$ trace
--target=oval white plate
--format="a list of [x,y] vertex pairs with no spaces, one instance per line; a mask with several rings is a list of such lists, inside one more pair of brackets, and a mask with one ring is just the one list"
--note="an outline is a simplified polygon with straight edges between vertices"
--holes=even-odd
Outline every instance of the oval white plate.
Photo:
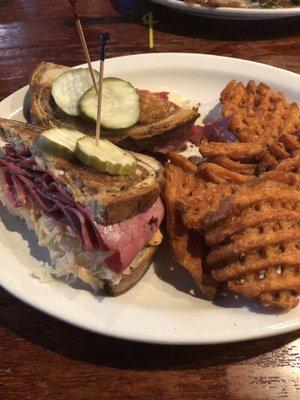
[[290,17],[300,15],[300,6],[291,8],[271,9],[250,9],[222,7],[217,8],[205,7],[198,4],[192,5],[192,6],[185,3],[181,0],[152,0],[152,1],[183,12],[192,14],[196,15],[205,16],[213,18],[224,19],[236,19],[253,20],[274,19]]
[[[129,292],[117,298],[96,297],[87,291],[74,289],[63,283],[44,284],[32,277],[32,269],[42,260],[46,259],[46,251],[38,246],[34,234],[26,229],[23,222],[10,215],[0,206],[0,253],[1,257],[0,284],[15,296],[42,311],[72,324],[95,332],[122,338],[156,343],[177,344],[201,344],[239,341],[269,336],[294,330],[300,328],[300,307],[285,313],[276,314],[265,311],[245,301],[233,301],[225,299],[214,304],[191,295],[188,290],[195,288],[188,274],[181,268],[175,266],[166,249],[162,248],[159,256],[145,277]],[[116,76],[129,80],[138,87],[152,89],[167,87],[180,92],[187,98],[199,100],[202,104],[201,109],[203,114],[207,114],[218,102],[219,94],[229,80],[234,78],[246,82],[251,79],[264,82],[276,89],[282,90],[290,100],[300,101],[300,76],[296,74],[265,65],[237,59],[206,55],[165,53],[129,56],[106,60],[106,75]],[[4,117],[22,119],[22,106],[27,87],[23,87],[0,103],[0,115]]]

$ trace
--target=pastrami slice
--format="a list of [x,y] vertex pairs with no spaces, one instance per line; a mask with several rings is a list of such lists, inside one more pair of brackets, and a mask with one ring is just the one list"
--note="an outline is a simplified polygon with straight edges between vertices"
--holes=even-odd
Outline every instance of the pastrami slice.
[[116,273],[121,274],[131,263],[139,252],[147,243],[159,227],[164,215],[164,209],[160,198],[146,211],[136,215],[121,222],[110,225],[103,225],[97,224],[93,216],[88,209],[81,204],[76,202],[64,183],[60,182],[53,172],[48,169],[44,169],[38,165],[34,156],[28,151],[20,151],[8,144],[5,149],[5,155],[0,161],[0,167],[4,172],[1,177],[3,186],[8,199],[13,207],[32,206],[38,209],[41,213],[54,219],[58,222],[73,229],[81,240],[82,246],[85,251],[99,251],[107,252],[107,256],[104,260],[104,264]]

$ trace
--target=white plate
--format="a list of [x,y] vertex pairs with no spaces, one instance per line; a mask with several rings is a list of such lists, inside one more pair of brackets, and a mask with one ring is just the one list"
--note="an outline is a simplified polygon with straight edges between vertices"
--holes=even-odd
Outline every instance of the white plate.
[[250,9],[222,7],[217,8],[205,7],[198,4],[192,5],[192,6],[185,3],[181,0],[151,0],[155,2],[186,13],[214,18],[223,19],[234,19],[255,20],[274,19],[290,17],[300,15],[300,6],[295,7],[291,8],[271,9]]
[[[189,294],[189,290],[194,287],[192,281],[184,270],[174,265],[166,249],[162,249],[159,256],[145,277],[129,292],[117,298],[96,297],[84,290],[76,290],[63,283],[51,285],[41,283],[31,275],[32,268],[45,258],[45,251],[38,246],[33,233],[27,230],[22,222],[8,214],[4,209],[0,207],[0,251],[1,257],[0,284],[15,296],[40,310],[77,326],[96,332],[122,338],[157,343],[176,344],[195,344],[231,342],[263,337],[291,331],[300,328],[300,307],[285,313],[276,314],[264,311],[245,301],[233,302],[229,299],[214,304]],[[138,87],[153,89],[168,87],[180,92],[187,98],[198,99],[202,104],[203,114],[218,104],[219,93],[229,80],[235,78],[245,82],[253,78],[271,85],[275,89],[281,89],[291,100],[300,101],[300,76],[296,74],[261,64],[235,59],[206,55],[165,53],[129,56],[106,60],[106,74],[130,80]],[[16,92],[0,103],[0,116],[22,119],[22,104],[27,87]]]

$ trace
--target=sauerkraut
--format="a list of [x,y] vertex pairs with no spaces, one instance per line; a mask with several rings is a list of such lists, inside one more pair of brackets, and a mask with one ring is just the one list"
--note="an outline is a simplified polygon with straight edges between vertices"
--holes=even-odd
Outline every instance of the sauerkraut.
[[[8,201],[1,187],[0,188],[0,201],[10,213],[23,219],[26,223],[29,229],[33,229],[36,233],[41,246],[46,246],[49,252],[52,265],[45,264],[41,264],[41,270],[34,271],[34,275],[43,281],[48,281],[51,277],[72,279],[73,280],[78,278],[89,285],[96,291],[102,288],[105,280],[112,282],[114,284],[119,284],[121,277],[103,265],[103,260],[111,254],[111,252],[95,251],[83,251],[81,241],[72,229],[61,224],[50,218],[40,214],[38,210],[32,208],[18,207],[12,207]],[[139,264],[134,262],[122,273],[129,274],[131,269]],[[138,260],[140,253],[136,257]]]

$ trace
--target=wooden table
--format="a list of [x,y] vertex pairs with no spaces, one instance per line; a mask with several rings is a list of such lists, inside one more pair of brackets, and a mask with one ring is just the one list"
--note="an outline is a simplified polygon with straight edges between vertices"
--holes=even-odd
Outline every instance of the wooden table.
[[[31,399],[83,399],[119,400],[141,399],[264,400],[286,399],[295,400],[300,398],[300,348],[299,331],[278,337],[244,343],[214,346],[182,347],[167,347],[127,342],[91,334],[67,325],[30,308],[0,289],[0,400]],[[122,7],[122,0],[84,0],[79,2],[92,60],[98,58],[98,36],[101,29],[109,30],[111,37],[108,56],[148,52],[147,30],[141,21],[141,15],[153,8],[157,21],[155,39],[155,52],[180,51],[216,54],[243,58],[262,62],[300,73],[300,18],[293,18],[282,20],[254,22],[236,22],[212,20],[187,16],[168,11],[164,8],[141,0],[135,1],[135,10],[130,12]],[[73,19],[67,5],[67,1],[57,0],[1,0],[0,8],[0,100],[27,83],[30,72],[37,62],[47,60],[72,66],[84,62]]]

